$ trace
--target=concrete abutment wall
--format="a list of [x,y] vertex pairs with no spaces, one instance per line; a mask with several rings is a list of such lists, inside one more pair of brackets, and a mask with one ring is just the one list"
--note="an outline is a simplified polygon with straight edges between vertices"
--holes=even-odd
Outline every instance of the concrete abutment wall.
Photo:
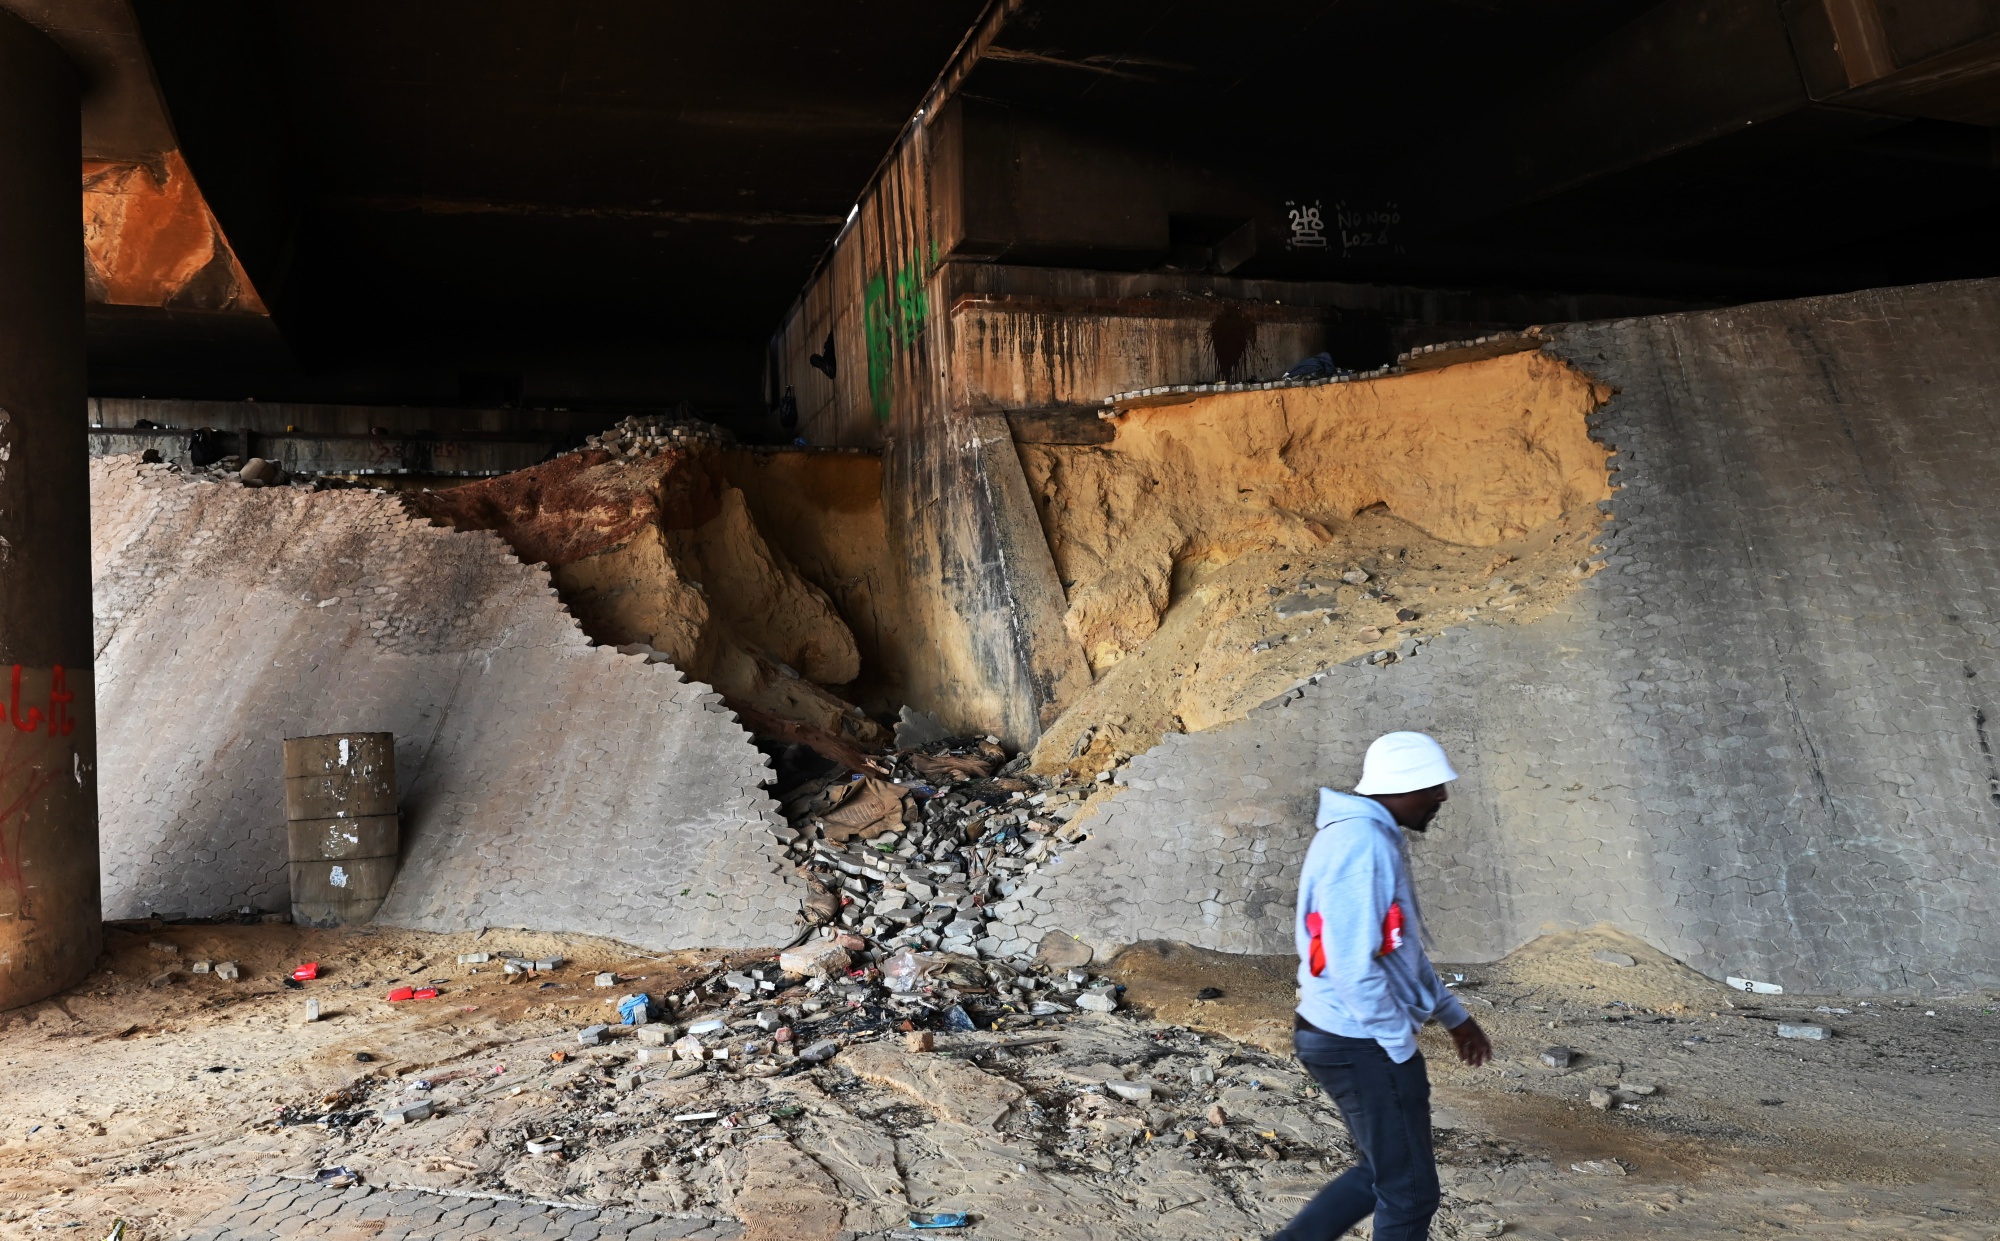
[[2000,710],[2000,509],[1990,493],[2000,470],[2000,282],[1983,280],[1567,327],[1551,349],[1618,391],[1593,421],[1620,481],[1603,547],[1609,563],[1550,618],[1524,626],[1456,629],[1395,665],[1346,666],[1238,723],[1179,738],[1137,759],[1089,838],[1040,879],[1051,911],[1038,920],[1104,947],[1156,936],[1246,953],[1290,951],[1294,877],[1310,836],[1314,789],[1352,785],[1366,742],[1387,729],[1420,728],[1441,736],[1465,774],[1442,818],[1411,850],[1441,958],[1490,959],[1547,930],[1613,920],[1711,974],[1740,973],[1803,989],[1957,989],[2000,981],[2000,785],[1985,723]]

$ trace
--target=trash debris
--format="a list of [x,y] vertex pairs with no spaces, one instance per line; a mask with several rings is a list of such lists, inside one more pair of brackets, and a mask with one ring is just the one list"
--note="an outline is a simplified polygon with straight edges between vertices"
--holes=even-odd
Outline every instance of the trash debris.
[[1724,979],[1728,986],[1734,989],[1755,994],[1774,995],[1783,994],[1784,988],[1780,985],[1732,976],[1728,976]]
[[1571,1171],[1587,1174],[1622,1177],[1628,1175],[1628,1170],[1623,1163],[1615,1159],[1602,1159],[1576,1162],[1571,1164]]
[[314,1183],[329,1188],[342,1188],[349,1187],[361,1181],[361,1175],[344,1166],[335,1166],[321,1169],[313,1177]]
[[1830,1037],[1830,1031],[1824,1025],[1810,1024],[1779,1023],[1778,1034],[1781,1038],[1798,1040],[1823,1041]]
[[544,1137],[526,1140],[524,1144],[528,1153],[536,1155],[558,1153],[564,1149],[565,1139],[555,1136]]
[[400,1002],[414,1000],[428,1000],[437,998],[439,991],[433,987],[414,988],[406,986],[392,989],[386,997],[389,1002]]
[[319,964],[315,962],[309,962],[300,965],[293,970],[290,977],[296,981],[303,982],[317,979],[319,975]]
[[622,997],[617,1005],[621,1023],[627,1025],[640,1025],[646,1022],[651,1014],[652,1002],[650,996],[642,993]]
[[1204,1002],[1212,1001],[1223,998],[1224,993],[1222,989],[1214,987],[1203,987],[1196,994],[1195,999]]
[[907,1219],[910,1228],[920,1230],[965,1227],[968,1223],[968,1215],[963,1212],[912,1212]]
[[462,965],[471,964],[483,964],[489,962],[492,958],[491,953],[481,952],[457,954],[457,963]]

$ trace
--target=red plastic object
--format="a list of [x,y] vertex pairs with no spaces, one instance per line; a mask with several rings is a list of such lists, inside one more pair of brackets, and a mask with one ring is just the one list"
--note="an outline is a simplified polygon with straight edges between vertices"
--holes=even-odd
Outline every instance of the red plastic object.
[[409,987],[396,987],[389,992],[387,998],[389,1002],[398,1002],[413,999],[416,993]]
[[415,989],[406,986],[396,988],[389,992],[387,999],[391,1002],[398,1002],[410,1000],[421,1000],[436,999],[439,993],[436,988],[428,987]]
[[295,980],[300,981],[314,980],[318,977],[318,962],[309,962],[296,967],[290,976]]
[[415,990],[410,998],[419,1000],[436,999],[439,993],[436,988],[426,987]]

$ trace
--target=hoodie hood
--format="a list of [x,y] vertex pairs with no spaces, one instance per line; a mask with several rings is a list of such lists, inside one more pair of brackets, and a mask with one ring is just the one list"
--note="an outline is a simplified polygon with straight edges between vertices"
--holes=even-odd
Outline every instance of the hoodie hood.
[[1323,829],[1336,822],[1355,819],[1366,819],[1400,836],[1400,832],[1388,810],[1373,799],[1322,787],[1320,791],[1319,806],[1315,822],[1316,829]]

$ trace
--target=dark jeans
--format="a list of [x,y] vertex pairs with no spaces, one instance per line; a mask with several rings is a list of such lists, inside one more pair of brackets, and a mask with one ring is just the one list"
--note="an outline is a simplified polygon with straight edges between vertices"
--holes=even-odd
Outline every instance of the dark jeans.
[[1373,1212],[1375,1241],[1424,1241],[1441,1196],[1431,1140],[1430,1090],[1425,1062],[1420,1052],[1403,1064],[1395,1064],[1374,1040],[1348,1038],[1303,1026],[1295,1031],[1295,1053],[1342,1114],[1358,1153],[1358,1162],[1324,1187],[1272,1241],[1333,1241]]

